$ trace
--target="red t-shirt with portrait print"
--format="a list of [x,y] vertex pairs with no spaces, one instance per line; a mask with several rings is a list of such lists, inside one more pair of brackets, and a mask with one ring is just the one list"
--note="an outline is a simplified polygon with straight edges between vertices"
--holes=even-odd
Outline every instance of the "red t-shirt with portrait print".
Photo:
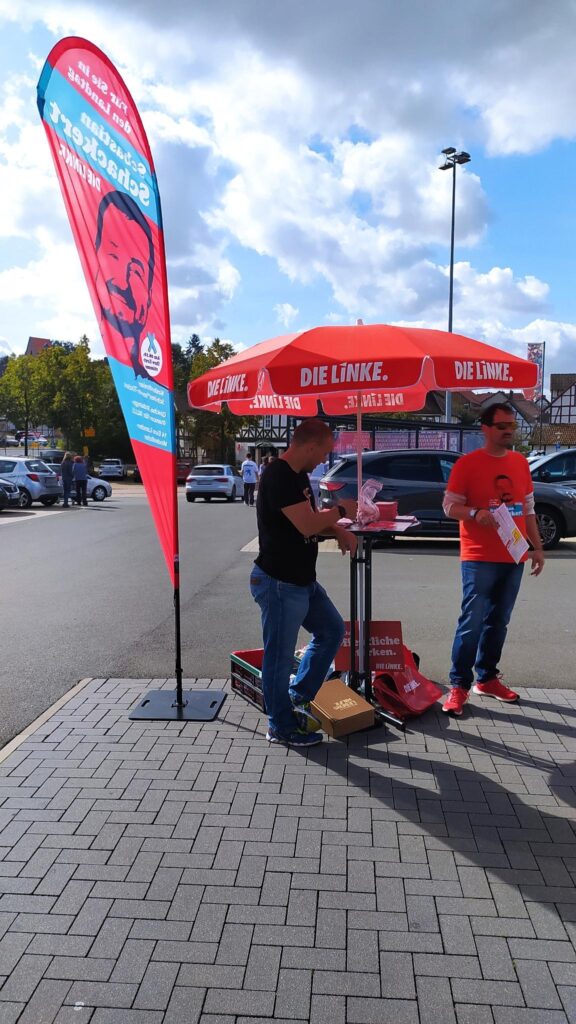
[[[491,510],[505,502],[523,536],[527,538],[524,504],[526,497],[533,492],[533,484],[527,460],[518,452],[508,451],[502,456],[491,455],[483,448],[459,458],[451,472],[446,490],[454,494],[468,507]],[[480,526],[472,517],[460,522],[461,560],[466,561],[509,562],[514,561],[495,530]],[[522,560],[526,561],[527,553]]]

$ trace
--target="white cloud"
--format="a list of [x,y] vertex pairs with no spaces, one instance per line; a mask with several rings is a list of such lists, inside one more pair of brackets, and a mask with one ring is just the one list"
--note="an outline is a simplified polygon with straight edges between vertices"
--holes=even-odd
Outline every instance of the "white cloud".
[[276,314],[278,320],[284,327],[289,327],[290,325],[299,314],[299,309],[287,302],[274,304],[274,311]]
[[[357,0],[354,8],[340,0],[280,5],[264,0],[218,0],[194,6],[183,0],[125,0],[120,9],[109,0],[74,2],[59,0],[0,0],[0,17],[29,29],[42,22],[54,35],[81,34],[91,38],[115,59],[138,103],[153,146],[163,200],[174,340],[187,337],[191,331],[234,334],[235,323],[221,321],[237,295],[253,286],[242,265],[243,250],[269,258],[292,281],[322,296],[318,321],[407,320],[445,327],[449,271],[436,252],[446,252],[451,210],[451,175],[438,173],[438,149],[449,143],[496,153],[534,152],[555,138],[572,138],[576,132],[574,43],[576,36],[576,9],[570,0],[559,0],[549,9],[520,0],[502,0],[497,9],[468,0],[457,6],[439,0],[431,17],[429,0]],[[94,322],[73,249],[66,241],[70,236],[33,97],[39,54],[31,52],[31,34],[26,47],[29,62],[19,77],[7,76],[0,109],[0,189],[12,199],[5,206],[0,235],[29,247],[0,272],[0,292],[19,314],[26,303],[33,334],[50,324],[56,336]],[[486,340],[503,332],[514,345],[524,322],[553,324],[549,283],[530,272],[517,274],[502,255],[477,269],[469,258],[455,266],[455,319]],[[457,246],[481,247],[489,231],[491,213],[480,175],[470,168],[458,168]],[[265,307],[287,327],[299,313],[276,288]],[[550,327],[559,358],[572,339],[565,323]],[[63,287],[53,266],[62,258],[74,289]]]

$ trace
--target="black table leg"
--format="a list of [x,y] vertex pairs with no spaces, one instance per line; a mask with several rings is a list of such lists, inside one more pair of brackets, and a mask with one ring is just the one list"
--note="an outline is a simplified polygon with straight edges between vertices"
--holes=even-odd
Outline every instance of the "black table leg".
[[350,560],[350,664],[349,677],[350,685],[354,690],[358,690],[359,682],[356,667],[357,634],[357,557],[356,554]]
[[372,582],[371,578],[372,546],[372,538],[368,535],[364,540],[364,693],[366,700],[372,702],[372,680],[370,650],[370,640],[372,613]]
[[[358,535],[358,547],[355,556],[351,559],[350,580],[350,674],[349,679],[351,687],[357,691],[363,686],[365,698],[375,707],[376,724],[388,723],[402,730],[406,727],[405,721],[389,711],[374,703],[372,685],[372,674],[370,668],[370,638],[372,614],[372,547],[373,537],[369,535]],[[363,659],[359,659],[361,665],[360,670],[356,670],[356,655],[360,644],[362,645]]]

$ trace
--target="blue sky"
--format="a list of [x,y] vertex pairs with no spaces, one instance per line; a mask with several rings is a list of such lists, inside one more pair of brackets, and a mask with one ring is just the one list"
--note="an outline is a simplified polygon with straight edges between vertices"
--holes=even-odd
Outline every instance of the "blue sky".
[[550,7],[511,0],[494,5],[464,0],[456,7],[447,0],[355,0],[295,0],[288,6],[264,0],[220,0],[191,4],[183,0],[125,0],[121,7],[109,0],[0,0],[0,184],[4,201],[0,225],[0,351],[22,352],[30,334],[75,341],[86,332],[97,355],[102,348],[35,105],[35,87],[43,62],[58,38],[80,34],[98,44],[119,67],[142,112],[156,161],[164,211],[173,340],[184,342],[192,331],[207,340],[218,335],[240,348],[282,332],[323,323],[398,322],[445,328],[447,320],[451,174],[438,171],[441,150],[450,144],[471,152],[471,163],[458,169],[454,329],[524,355],[527,341],[547,341],[547,372],[576,372],[576,307],[573,254],[576,109],[576,12],[572,0],[559,0]]

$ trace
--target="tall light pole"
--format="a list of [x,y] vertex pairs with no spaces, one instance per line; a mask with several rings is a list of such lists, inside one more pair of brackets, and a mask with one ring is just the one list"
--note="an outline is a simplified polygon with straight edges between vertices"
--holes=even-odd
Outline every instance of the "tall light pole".
[[[451,228],[449,291],[448,324],[448,332],[452,332],[453,316],[453,293],[454,259],[455,219],[456,173],[456,166],[470,162],[470,154],[464,151],[459,152],[453,147],[448,147],[442,151],[446,161],[438,169],[443,170],[453,170],[452,187]],[[451,392],[445,392],[445,420],[450,423],[452,415]]]

